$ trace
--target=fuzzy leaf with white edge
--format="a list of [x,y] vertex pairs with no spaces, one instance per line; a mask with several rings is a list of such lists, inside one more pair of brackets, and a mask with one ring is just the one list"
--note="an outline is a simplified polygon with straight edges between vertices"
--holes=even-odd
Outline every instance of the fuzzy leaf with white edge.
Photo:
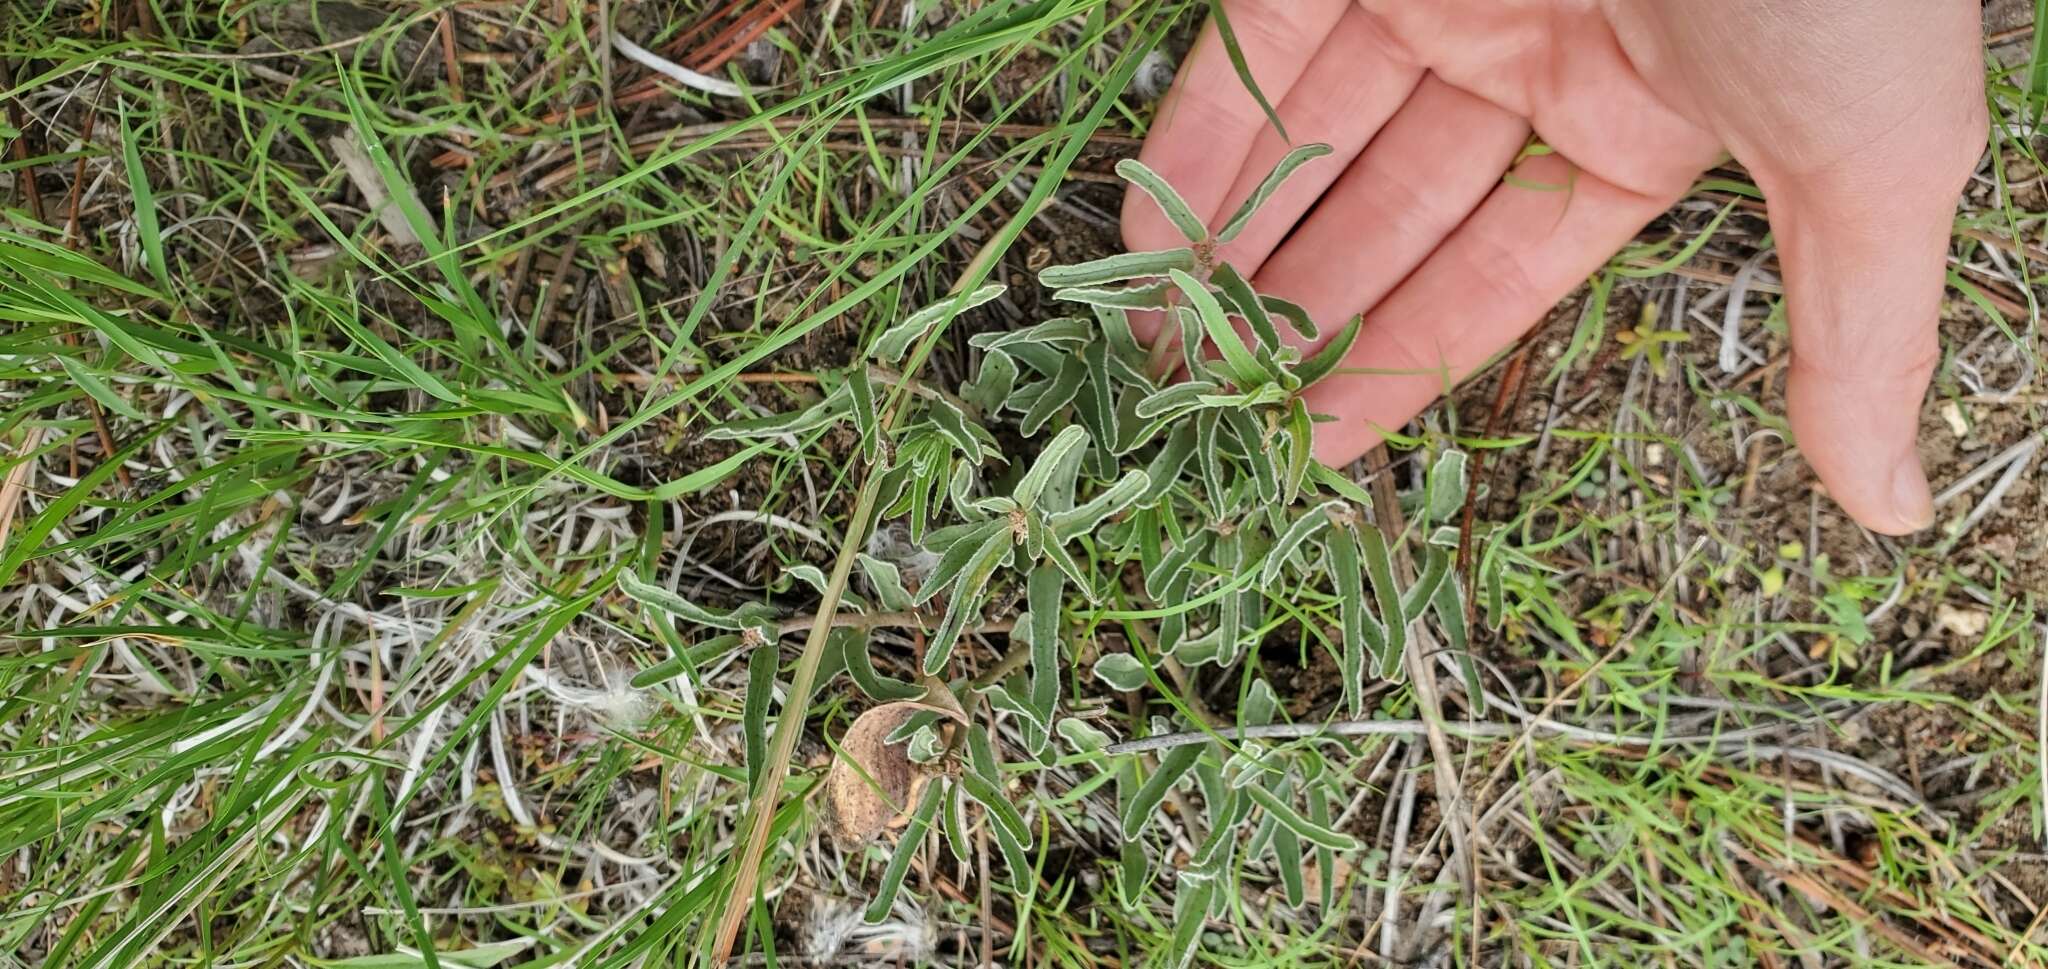
[[1309,161],[1331,154],[1333,149],[1327,144],[1312,143],[1299,146],[1288,152],[1217,233],[1217,241],[1222,244],[1232,241],[1247,226],[1258,211],[1285,183],[1294,172]]
[[1113,689],[1123,692],[1132,692],[1143,688],[1148,681],[1147,670],[1137,658],[1127,653],[1108,653],[1099,658],[1094,667],[1095,676]]
[[887,362],[900,361],[915,342],[936,326],[960,313],[994,300],[1004,292],[1006,287],[1000,284],[990,284],[963,295],[950,295],[929,306],[923,308],[883,331],[875,340],[869,355]]
[[1209,236],[1208,229],[1179,193],[1156,172],[1135,159],[1126,159],[1117,163],[1115,170],[1118,175],[1141,190],[1156,203],[1170,222],[1192,243],[1204,242]]

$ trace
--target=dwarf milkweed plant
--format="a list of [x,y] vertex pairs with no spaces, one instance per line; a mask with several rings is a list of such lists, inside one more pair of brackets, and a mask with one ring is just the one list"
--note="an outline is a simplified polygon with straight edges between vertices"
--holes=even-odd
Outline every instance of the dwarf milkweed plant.
[[[1264,751],[1255,744],[1175,746],[1152,763],[1101,753],[1110,736],[1064,707],[1082,626],[1120,623],[1133,630],[1095,658],[1091,675],[1117,691],[1163,688],[1162,668],[1241,676],[1235,720],[1245,726],[1274,722],[1284,705],[1251,658],[1266,644],[1331,651],[1341,672],[1342,712],[1362,717],[1371,680],[1401,677],[1412,625],[1432,620],[1454,653],[1467,642],[1465,599],[1451,567],[1458,534],[1448,524],[1466,500],[1464,454],[1442,451],[1404,511],[1419,537],[1418,577],[1403,583],[1389,538],[1369,518],[1366,492],[1313,459],[1316,423],[1302,392],[1338,370],[1362,325],[1355,316],[1326,339],[1301,306],[1262,292],[1216,256],[1295,170],[1330,151],[1316,144],[1291,151],[1233,215],[1213,233],[1166,182],[1134,160],[1116,170],[1155,201],[1189,244],[1043,269],[1038,280],[1075,313],[967,339],[980,358],[972,380],[951,394],[889,370],[958,313],[1000,297],[1002,286],[976,288],[914,313],[871,339],[867,363],[828,379],[816,404],[794,412],[725,424],[707,436],[735,440],[777,438],[851,424],[868,475],[879,476],[873,526],[900,527],[931,564],[915,576],[884,556],[859,551],[845,610],[922,611],[934,618],[915,684],[881,676],[854,628],[835,632],[830,663],[878,702],[944,699],[906,719],[891,737],[941,779],[898,810],[912,818],[870,915],[886,914],[918,839],[936,822],[957,851],[965,852],[963,798],[980,803],[1020,890],[1029,886],[1030,828],[998,779],[1002,769],[987,731],[943,714],[983,700],[1015,721],[1024,753],[1046,764],[1076,756],[1114,774],[1122,829],[1119,889],[1135,898],[1157,869],[1145,835],[1168,792],[1191,775],[1205,811],[1208,836],[1184,876],[1182,926],[1200,927],[1200,911],[1221,912],[1235,894],[1215,886],[1236,861],[1269,856],[1291,903],[1307,902],[1306,863],[1318,864],[1323,905],[1336,884],[1335,853],[1356,846],[1332,824],[1338,781],[1311,745]],[[686,674],[731,652],[773,642],[775,609],[759,602],[724,611],[698,606],[635,576],[622,578],[625,593],[706,633],[701,642],[641,675],[640,685]],[[1012,676],[981,685],[950,674],[963,632],[1022,593],[1009,645],[1029,655]],[[1029,459],[1006,452],[990,428],[1002,424],[1038,445]],[[1182,721],[1140,725],[1157,730],[1210,728],[1177,702]],[[1164,319],[1156,339],[1139,338],[1134,311]],[[891,388],[904,394],[893,423],[879,402]]]

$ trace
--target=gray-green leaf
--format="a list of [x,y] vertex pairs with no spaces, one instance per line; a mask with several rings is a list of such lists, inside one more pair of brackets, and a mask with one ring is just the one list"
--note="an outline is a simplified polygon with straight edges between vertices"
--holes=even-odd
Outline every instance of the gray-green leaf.
[[1148,681],[1147,671],[1141,662],[1133,655],[1126,653],[1108,653],[1099,658],[1094,667],[1095,676],[1113,689],[1122,692],[1132,692],[1143,688]]
[[1256,189],[1231,217],[1217,234],[1217,242],[1229,243],[1246,227],[1257,212],[1284,184],[1287,179],[1306,162],[1331,154],[1332,148],[1326,144],[1307,144],[1295,148],[1286,154]]
[[1330,525],[1330,514],[1344,507],[1344,501],[1331,499],[1305,512],[1293,521],[1268,553],[1261,574],[1261,584],[1269,586],[1277,582],[1284,567],[1297,550]]
[[1192,271],[1197,263],[1194,251],[1186,247],[1169,250],[1128,252],[1080,263],[1046,268],[1038,274],[1040,284],[1052,288],[1094,286],[1133,279],[1160,276],[1172,269]]
[[1209,235],[1207,228],[1176,190],[1155,172],[1135,159],[1125,159],[1114,166],[1117,174],[1143,191],[1157,204],[1168,219],[1191,242],[1203,242]]
[[931,305],[923,308],[883,331],[876,339],[870,351],[871,356],[890,362],[898,361],[906,354],[913,343],[933,328],[961,313],[995,299],[1005,291],[1006,287],[1000,284],[990,284],[963,295],[950,295]]

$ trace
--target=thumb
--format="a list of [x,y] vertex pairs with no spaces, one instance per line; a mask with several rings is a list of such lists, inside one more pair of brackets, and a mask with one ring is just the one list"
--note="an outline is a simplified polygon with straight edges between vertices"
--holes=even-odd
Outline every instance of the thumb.
[[[1915,444],[1922,401],[1939,354],[1937,326],[1945,283],[1945,260],[1958,194],[1974,165],[1983,140],[1963,141],[1966,131],[1940,133],[1925,152],[1869,155],[1848,165],[1772,187],[1761,175],[1785,280],[1792,347],[1787,389],[1788,414],[1801,451],[1836,501],[1862,525],[1886,534],[1903,534],[1929,526],[1935,517],[1930,492]],[[1964,162],[1958,144],[1971,150]]]

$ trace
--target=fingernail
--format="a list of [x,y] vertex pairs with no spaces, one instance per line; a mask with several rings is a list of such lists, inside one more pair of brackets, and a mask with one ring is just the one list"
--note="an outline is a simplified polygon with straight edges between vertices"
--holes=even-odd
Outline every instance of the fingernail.
[[1931,491],[1917,456],[1909,456],[1895,467],[1893,486],[1894,505],[1893,512],[1901,524],[1909,531],[1916,531],[1927,527],[1934,522],[1934,511]]

